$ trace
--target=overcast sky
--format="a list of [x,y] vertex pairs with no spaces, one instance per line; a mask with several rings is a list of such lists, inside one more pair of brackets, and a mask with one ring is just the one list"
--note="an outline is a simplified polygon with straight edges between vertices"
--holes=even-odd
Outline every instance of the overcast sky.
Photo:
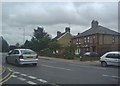
[[55,37],[56,36],[56,32],[59,31],[64,32],[65,27],[69,26],[70,25],[71,30],[71,34],[75,35],[79,32],[80,33],[90,28],[91,21],[93,20],[93,19],[98,21],[100,25],[101,25],[108,28],[113,30],[118,31],[118,3],[116,2],[93,2],[95,3],[89,2],[3,2],[2,5],[2,33],[1,35],[7,40],[9,44],[14,44],[18,43],[22,44],[24,40],[23,41],[24,36],[23,38],[24,27],[25,29],[25,38],[27,39],[31,39],[32,34],[33,36],[33,31],[37,26],[41,26],[44,27],[45,31],[52,35],[52,37]]

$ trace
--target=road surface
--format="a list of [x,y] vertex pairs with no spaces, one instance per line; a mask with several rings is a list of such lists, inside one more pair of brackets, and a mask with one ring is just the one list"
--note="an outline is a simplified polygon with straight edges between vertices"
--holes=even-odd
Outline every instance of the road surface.
[[31,65],[25,65],[20,67],[14,66],[16,65],[6,64],[5,61],[5,55],[7,54],[3,54],[2,57],[2,63],[5,68],[9,68],[13,72],[8,80],[2,84],[5,84],[39,84],[50,84],[54,85],[65,84],[118,84],[118,82],[120,78],[118,75],[118,67],[111,66],[109,67],[101,67],[99,63],[93,64],[87,64],[83,62],[73,62],[58,60],[50,59],[46,59],[39,57],[38,65],[36,67]]

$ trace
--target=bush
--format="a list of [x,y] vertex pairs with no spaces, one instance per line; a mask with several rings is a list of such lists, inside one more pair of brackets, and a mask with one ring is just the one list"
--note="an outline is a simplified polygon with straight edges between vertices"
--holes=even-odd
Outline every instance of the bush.
[[41,53],[39,54],[46,56],[52,56],[52,51],[48,48],[41,50]]
[[82,61],[95,61],[99,60],[99,57],[91,57],[85,56],[80,59]]

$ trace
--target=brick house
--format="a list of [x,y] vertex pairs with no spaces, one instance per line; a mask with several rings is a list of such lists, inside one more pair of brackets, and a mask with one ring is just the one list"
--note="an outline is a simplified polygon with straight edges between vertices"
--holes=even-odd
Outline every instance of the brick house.
[[57,36],[52,40],[57,40],[58,43],[62,45],[62,49],[58,50],[58,52],[62,52],[64,48],[64,47],[69,46],[71,42],[71,38],[73,37],[70,32],[70,27],[66,27],[65,30],[66,31],[62,33],[59,31],[57,31]]
[[101,55],[109,51],[116,51],[120,50],[120,33],[117,32],[109,29],[100,25],[99,25],[98,21],[93,20],[91,23],[91,28],[87,30],[82,33],[78,33],[78,35],[77,35],[72,38],[72,42],[77,46],[77,48],[75,52],[75,54],[79,54],[82,55],[86,52],[96,52],[100,55]]

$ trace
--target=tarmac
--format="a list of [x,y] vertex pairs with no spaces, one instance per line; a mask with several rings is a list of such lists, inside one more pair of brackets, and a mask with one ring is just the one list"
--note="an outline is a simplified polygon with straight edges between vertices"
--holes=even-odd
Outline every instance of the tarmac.
[[100,61],[85,61],[75,60],[71,60],[58,58],[51,57],[39,56],[39,59],[52,60],[60,61],[64,62],[77,63],[77,64],[81,63],[91,65],[100,65]]

